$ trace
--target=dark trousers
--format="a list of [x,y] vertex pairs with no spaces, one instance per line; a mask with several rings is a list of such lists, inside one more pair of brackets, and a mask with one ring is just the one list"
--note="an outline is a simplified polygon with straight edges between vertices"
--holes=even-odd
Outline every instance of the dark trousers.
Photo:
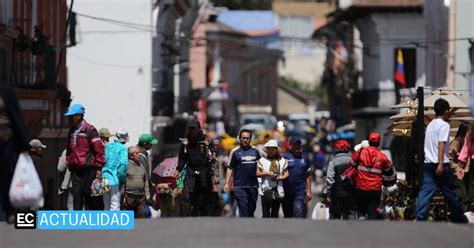
[[208,212],[209,216],[211,216],[216,217],[221,215],[221,209],[219,196],[218,192],[211,192],[210,199],[209,208]]
[[422,187],[419,193],[416,205],[416,220],[426,220],[428,212],[428,207],[434,195],[440,190],[444,196],[452,212],[453,222],[462,222],[463,218],[463,215],[460,202],[457,194],[455,190],[454,181],[454,176],[453,172],[448,163],[445,164],[443,173],[440,176],[435,173],[438,164],[430,163],[425,163],[423,170],[423,182]]
[[98,196],[94,197],[91,196],[91,188],[92,182],[95,178],[96,171],[101,169],[91,168],[78,170],[73,172],[71,170],[71,177],[72,185],[71,192],[73,199],[73,204],[74,210],[104,210],[103,201],[102,196]]
[[357,189],[356,190],[355,194],[355,199],[357,207],[358,217],[364,217],[369,220],[373,220],[380,219],[381,217],[377,211],[377,209],[380,205],[381,195],[381,191],[368,191]]
[[471,203],[474,203],[474,163],[471,169],[466,173],[465,174],[463,180],[459,180],[456,176],[454,180],[454,185],[456,189],[457,194],[460,199],[461,205],[463,212],[465,212],[469,211]]
[[354,201],[352,196],[348,195],[335,195],[331,196],[331,203],[329,211],[330,211],[330,219],[345,219],[343,220],[351,219],[355,219],[355,206]]
[[237,203],[239,210],[239,216],[242,217],[254,217],[254,213],[256,208],[256,204],[258,195],[258,189],[256,188],[234,188],[234,193]]
[[305,197],[307,196],[303,195],[305,194],[296,196],[297,195],[289,195],[285,194],[285,198],[283,199],[282,204],[285,219],[286,218],[306,218],[306,212],[307,214],[306,208]]
[[261,197],[262,213],[262,217],[265,218],[278,218],[279,211],[281,202],[279,199],[267,202],[264,197]]
[[135,218],[146,218],[146,196],[144,195],[135,195],[126,193],[124,199],[124,204],[123,209],[126,210],[130,210],[134,211],[134,214]]
[[[182,216],[191,216],[195,217],[200,216],[208,216],[208,212],[211,199],[211,190],[210,177],[203,177],[199,175],[192,175],[188,169],[186,178],[184,184],[183,196],[182,209]],[[207,180],[207,183],[202,183],[202,180]]]
[[9,140],[0,144],[0,221],[6,220],[6,215],[13,213],[13,208],[11,205],[9,198],[9,191],[14,172],[16,161],[18,154],[14,152],[13,145],[14,145],[13,140]]

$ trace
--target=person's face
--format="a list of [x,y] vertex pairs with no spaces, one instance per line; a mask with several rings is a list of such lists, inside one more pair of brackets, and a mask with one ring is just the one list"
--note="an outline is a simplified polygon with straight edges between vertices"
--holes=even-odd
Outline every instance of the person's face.
[[443,115],[443,119],[444,121],[448,121],[450,118],[452,114],[450,110],[447,110]]
[[109,137],[105,137],[101,136],[102,141],[106,143],[108,143],[110,139]]
[[42,153],[43,149],[42,147],[37,147],[30,149],[35,152],[35,153],[40,155]]
[[146,143],[145,145],[144,143],[144,147],[146,150],[150,150],[151,149],[153,145],[150,143]]
[[134,161],[134,162],[138,162],[139,160],[140,153],[138,149],[135,149],[132,153],[130,157],[130,159]]
[[81,115],[74,115],[69,117],[70,119],[70,121],[73,127],[75,127],[79,125],[83,119],[83,116]]
[[96,171],[96,178],[99,179],[102,177],[101,172],[102,171]]
[[250,145],[251,139],[251,134],[246,132],[245,132],[241,133],[241,134],[239,138],[240,140],[240,144],[244,147],[248,147]]
[[291,147],[291,153],[294,155],[300,155],[301,153],[301,144],[293,144]]
[[189,127],[188,130],[191,137],[196,138],[197,138],[197,137],[199,133],[199,129],[195,127]]
[[267,149],[267,153],[269,157],[275,157],[277,155],[278,151],[278,149],[274,147],[268,147]]

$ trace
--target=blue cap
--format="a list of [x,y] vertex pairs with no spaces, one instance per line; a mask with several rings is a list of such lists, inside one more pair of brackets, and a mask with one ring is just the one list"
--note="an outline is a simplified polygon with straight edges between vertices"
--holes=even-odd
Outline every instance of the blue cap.
[[298,144],[300,145],[302,144],[302,140],[298,137],[291,137],[290,141],[290,145],[294,145]]
[[80,114],[84,115],[85,111],[85,109],[83,105],[81,104],[74,104],[70,106],[68,112],[64,114],[67,116],[71,116]]

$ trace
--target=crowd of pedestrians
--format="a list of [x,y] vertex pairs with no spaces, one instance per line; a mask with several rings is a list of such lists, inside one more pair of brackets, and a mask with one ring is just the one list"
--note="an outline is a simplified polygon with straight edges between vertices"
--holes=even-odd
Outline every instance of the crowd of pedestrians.
[[[304,151],[305,140],[298,137],[291,137],[287,143],[267,137],[259,149],[252,146],[252,131],[243,128],[238,135],[239,145],[233,149],[225,160],[218,158],[218,150],[197,119],[190,120],[187,127],[187,136],[180,140],[179,154],[176,158],[176,173],[171,176],[152,180],[152,168],[148,152],[158,141],[150,134],[141,134],[136,145],[127,145],[130,139],[127,130],[121,129],[113,134],[106,128],[97,129],[84,118],[86,111],[82,104],[73,104],[65,114],[71,123],[66,146],[59,159],[58,170],[62,176],[58,194],[62,209],[77,210],[132,210],[137,218],[148,218],[161,208],[163,216],[220,216],[228,214],[243,217],[254,217],[260,197],[263,218],[306,218],[313,195],[312,178],[318,157],[309,158]],[[331,156],[323,160],[326,173],[323,201],[329,206],[329,219],[363,219],[374,220],[383,218],[380,210],[382,195],[397,191],[397,174],[394,166],[386,155],[380,150],[381,134],[373,132],[360,144],[353,147],[348,140],[340,139],[330,143]],[[434,108],[437,117],[427,126],[425,142],[425,162],[422,185],[416,204],[415,220],[426,220],[429,203],[439,189],[450,205],[451,221],[464,222],[463,212],[473,211],[474,181],[473,170],[468,167],[473,155],[473,134],[471,125],[462,124],[454,140],[449,141],[449,103],[438,99]],[[14,169],[12,154],[28,149],[33,159],[40,159],[46,146],[36,139],[25,142],[24,127],[9,108],[17,108],[16,101],[3,94],[0,103],[0,114],[9,118],[0,118],[2,127],[0,135],[1,158],[8,163],[0,168],[2,178],[0,190],[3,210],[9,213],[13,211],[5,191]],[[219,191],[220,169],[225,169],[223,189]],[[225,161],[225,168],[220,168],[219,161]]]

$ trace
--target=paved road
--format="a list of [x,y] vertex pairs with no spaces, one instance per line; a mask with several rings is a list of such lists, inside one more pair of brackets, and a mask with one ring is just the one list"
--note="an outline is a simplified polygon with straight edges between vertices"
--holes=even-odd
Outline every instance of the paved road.
[[274,248],[281,247],[435,247],[448,247],[453,248],[474,247],[474,225],[460,225],[445,223],[423,223],[401,222],[362,222],[352,221],[348,222],[277,219],[270,220],[256,219],[212,218],[176,218],[178,219],[137,220],[135,231],[56,231],[16,230],[12,227],[0,222],[0,248],[21,247],[36,248],[65,247],[69,248],[82,247],[112,247],[116,248],[123,247],[207,247],[217,247],[221,248],[242,247]]

